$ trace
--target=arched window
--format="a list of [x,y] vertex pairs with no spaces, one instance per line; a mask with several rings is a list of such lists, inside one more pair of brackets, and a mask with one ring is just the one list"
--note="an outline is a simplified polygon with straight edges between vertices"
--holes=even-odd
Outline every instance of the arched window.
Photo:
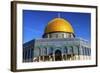
[[26,51],[24,47],[23,49],[23,62],[25,59],[25,55]]
[[85,55],[87,55],[87,48],[85,46]]
[[45,47],[42,49],[44,57],[46,54],[47,56],[47,48]]
[[88,56],[92,55],[91,54],[91,50],[92,49],[88,48]]
[[52,38],[52,36],[53,35],[49,34],[49,37]]
[[67,54],[68,52],[66,45],[64,48],[64,54]]
[[78,45],[77,47],[78,53],[79,56],[80,54],[80,50],[78,49],[80,49]]
[[33,48],[29,49],[31,50],[31,58],[35,57],[34,56],[33,52]]
[[73,35],[73,34],[71,34],[71,38],[75,37]]
[[25,61],[27,58],[27,50],[25,50]]
[[78,47],[77,46],[73,46],[73,54],[79,55],[78,54]]
[[41,56],[41,48],[39,48],[39,56]]
[[28,49],[26,50],[25,51],[25,59],[28,60],[28,57],[29,53]]
[[71,38],[71,34],[69,34],[69,38]]
[[82,52],[83,54],[81,55],[85,55],[85,47],[82,46]]
[[65,38],[64,35],[65,34],[62,34],[62,38]]
[[39,47],[38,47],[34,49],[34,57],[38,57],[39,55]]
[[53,47],[50,47],[49,50],[49,55],[52,55],[53,53]]
[[45,46],[45,55],[47,55],[47,48]]
[[56,38],[58,38],[58,34],[56,34]]
[[30,48],[28,50],[28,61],[31,62],[32,62],[33,56],[33,50],[34,49]]
[[90,49],[86,48],[87,53],[87,57],[89,54],[89,50]]
[[22,61],[27,61],[29,58],[29,48],[27,47],[26,46],[23,50],[23,58],[24,60]]
[[87,54],[89,57],[90,55],[90,48],[86,48]]
[[28,59],[30,59],[30,47],[28,50]]
[[91,49],[89,47],[89,56],[91,56]]
[[70,46],[68,48],[68,54],[72,54],[73,52],[73,48],[74,47]]

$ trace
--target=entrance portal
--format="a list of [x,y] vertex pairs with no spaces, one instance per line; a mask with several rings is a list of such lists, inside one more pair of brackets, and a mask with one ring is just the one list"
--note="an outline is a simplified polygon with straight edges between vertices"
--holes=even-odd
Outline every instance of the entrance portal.
[[61,51],[60,50],[56,50],[55,53],[55,61],[61,61],[62,59]]

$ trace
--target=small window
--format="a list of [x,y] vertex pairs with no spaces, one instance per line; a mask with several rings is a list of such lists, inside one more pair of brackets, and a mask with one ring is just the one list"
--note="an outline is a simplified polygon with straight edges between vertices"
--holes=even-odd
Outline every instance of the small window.
[[77,55],[78,55],[78,48],[79,47],[75,46],[73,48],[73,53]]
[[62,38],[64,38],[64,34],[62,34]]
[[71,34],[69,34],[69,38],[71,38]]
[[58,38],[58,34],[56,34],[56,38]]
[[68,48],[68,54],[72,54],[73,52],[73,47],[71,46],[69,47]]
[[50,33],[49,37],[52,38],[51,34]]

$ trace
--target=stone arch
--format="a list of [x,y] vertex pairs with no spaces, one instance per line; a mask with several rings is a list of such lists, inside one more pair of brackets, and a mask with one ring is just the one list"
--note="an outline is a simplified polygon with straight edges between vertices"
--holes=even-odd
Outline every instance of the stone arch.
[[56,50],[55,53],[55,61],[61,61],[62,59],[62,54],[61,50]]

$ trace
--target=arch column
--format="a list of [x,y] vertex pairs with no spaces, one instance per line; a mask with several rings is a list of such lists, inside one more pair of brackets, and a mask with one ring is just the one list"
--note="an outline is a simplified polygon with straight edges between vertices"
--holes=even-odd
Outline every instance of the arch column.
[[63,47],[61,51],[62,61],[64,60],[64,52]]
[[52,56],[54,62],[55,60],[55,51],[53,49],[53,55]]
[[67,53],[65,53],[65,60],[67,60]]
[[64,54],[62,52],[62,61],[64,61]]
[[53,61],[55,61],[55,54],[53,50]]

